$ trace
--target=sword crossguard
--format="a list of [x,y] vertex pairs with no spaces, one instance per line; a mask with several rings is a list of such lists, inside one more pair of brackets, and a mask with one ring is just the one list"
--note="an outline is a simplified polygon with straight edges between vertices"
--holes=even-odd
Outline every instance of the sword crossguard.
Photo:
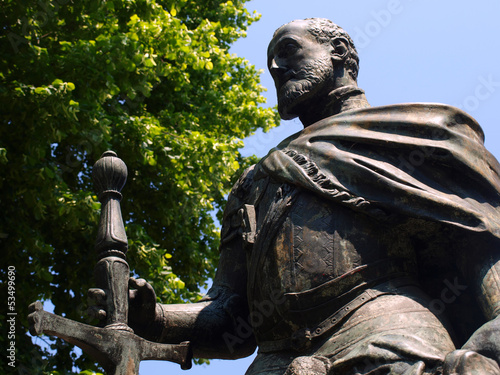
[[79,347],[98,361],[108,373],[116,375],[129,375],[138,374],[140,360],[166,360],[179,364],[184,371],[192,367],[192,351],[189,342],[183,342],[177,345],[155,343],[146,340],[132,333],[127,331],[95,327],[78,322],[44,311],[42,303],[38,301],[30,304],[28,319],[30,326],[30,333],[35,336],[43,333],[61,338],[70,343]]

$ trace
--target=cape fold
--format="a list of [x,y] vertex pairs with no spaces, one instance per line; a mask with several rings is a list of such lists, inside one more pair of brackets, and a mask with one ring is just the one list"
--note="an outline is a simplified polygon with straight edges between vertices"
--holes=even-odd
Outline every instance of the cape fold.
[[395,214],[445,223],[474,232],[486,232],[500,240],[500,164],[484,147],[484,135],[478,123],[463,111],[450,106],[439,104],[411,103],[354,110],[324,119],[287,138],[258,163],[272,178],[312,191],[330,200],[344,204],[378,218],[383,219]]

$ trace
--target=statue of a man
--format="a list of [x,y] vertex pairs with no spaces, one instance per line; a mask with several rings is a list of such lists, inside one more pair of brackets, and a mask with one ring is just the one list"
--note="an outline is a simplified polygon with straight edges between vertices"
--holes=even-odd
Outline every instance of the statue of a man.
[[130,323],[137,333],[151,340],[172,343],[191,340],[195,356],[210,358],[236,358],[250,355],[258,345],[258,354],[246,374],[500,374],[500,183],[498,162],[484,148],[481,127],[462,110],[439,104],[405,104],[371,108],[357,83],[358,55],[351,39],[345,31],[326,19],[310,19],[290,22],[277,30],[268,47],[268,66],[276,85],[279,113],[284,120],[299,117],[305,129],[283,141],[264,158],[244,173],[231,191],[224,214],[218,271],[208,295],[199,303],[184,305],[156,305],[153,289],[143,280],[132,280]]

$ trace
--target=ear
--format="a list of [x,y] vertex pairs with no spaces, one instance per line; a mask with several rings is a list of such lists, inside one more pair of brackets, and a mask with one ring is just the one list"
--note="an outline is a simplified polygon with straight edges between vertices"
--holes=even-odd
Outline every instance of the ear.
[[336,37],[331,43],[333,48],[332,49],[332,58],[334,62],[345,61],[349,53],[348,44],[348,42],[345,38],[341,37]]

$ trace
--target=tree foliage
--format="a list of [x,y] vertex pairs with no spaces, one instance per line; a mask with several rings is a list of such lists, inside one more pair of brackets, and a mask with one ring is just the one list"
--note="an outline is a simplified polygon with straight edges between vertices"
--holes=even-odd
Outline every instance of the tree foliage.
[[100,206],[91,184],[91,167],[104,151],[112,149],[126,162],[129,172],[122,208],[129,241],[128,259],[133,274],[145,278],[153,284],[161,302],[196,301],[199,289],[214,273],[217,262],[218,231],[213,216],[224,204],[224,198],[238,173],[251,161],[240,156],[241,140],[259,128],[267,130],[277,124],[275,111],[260,106],[264,101],[258,71],[244,59],[229,53],[229,48],[259,16],[244,9],[245,0],[78,0],[42,0],[38,1],[2,0],[0,50],[0,207],[1,281],[6,280],[7,265],[16,266],[16,308],[18,312],[17,361],[31,374],[56,369],[63,373],[75,364],[83,368],[91,365],[85,357],[77,359],[70,346],[59,340],[51,343],[57,354],[45,354],[48,359],[39,360],[39,350],[34,354],[27,335],[26,306],[37,299],[49,300],[55,305],[55,312],[80,321],[89,320],[81,314],[86,306],[86,290],[93,285],[93,269],[96,259],[93,248]]

